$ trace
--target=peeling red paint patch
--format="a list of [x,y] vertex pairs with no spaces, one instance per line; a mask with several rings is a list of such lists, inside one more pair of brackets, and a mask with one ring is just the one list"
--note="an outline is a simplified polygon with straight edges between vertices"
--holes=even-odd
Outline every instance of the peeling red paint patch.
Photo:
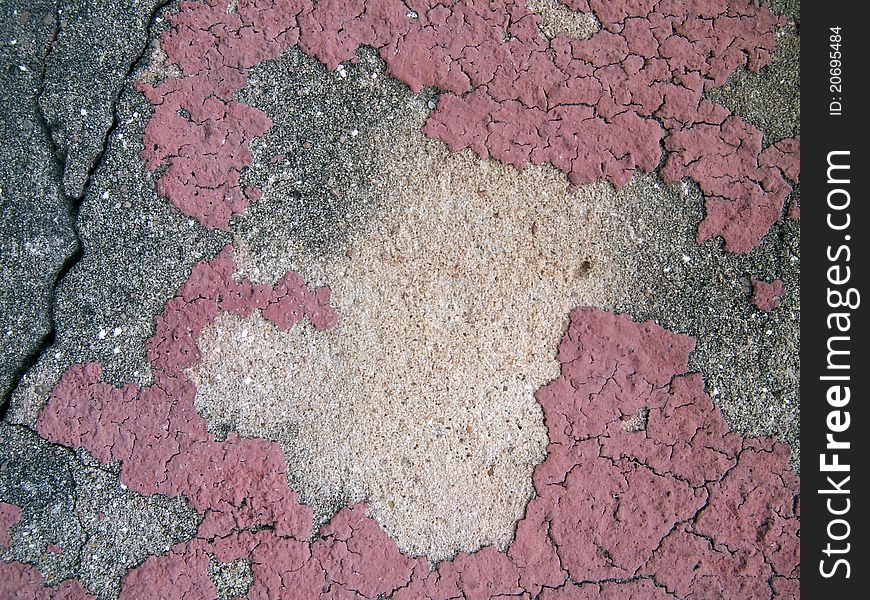
[[78,581],[66,580],[54,587],[45,587],[42,575],[31,565],[15,562],[6,562],[0,561],[0,581],[2,581],[4,598],[27,600],[93,600],[94,597],[87,592]]
[[354,591],[364,597],[376,597],[380,594],[388,594],[409,582],[415,561],[401,554],[395,544],[375,522],[366,516],[364,504],[342,509],[320,532],[320,539],[312,545],[312,553],[322,568],[331,587],[329,597],[354,597]]
[[778,307],[785,292],[785,288],[784,284],[781,280],[776,279],[771,282],[767,282],[752,278],[753,293],[751,301],[758,309],[767,312],[771,311]]
[[217,598],[217,591],[208,574],[209,555],[203,549],[204,544],[198,541],[174,546],[166,555],[148,557],[143,564],[129,572],[123,579],[120,600],[135,600],[143,598],[160,598],[164,600],[187,600],[191,598]]
[[252,188],[240,189],[239,178],[241,169],[253,161],[247,145],[252,139],[265,133],[272,125],[271,120],[261,111],[235,100],[235,93],[245,86],[247,70],[265,60],[275,58],[298,40],[297,15],[307,3],[288,0],[274,3],[249,0],[239,0],[236,12],[228,12],[226,1],[210,0],[206,2],[182,1],[179,12],[172,16],[172,28],[162,35],[161,43],[170,64],[179,65],[183,77],[167,79],[155,87],[143,82],[138,86],[155,110],[145,130],[143,156],[148,170],[165,169],[157,184],[157,191],[168,198],[176,207],[205,226],[228,229],[230,217],[244,211],[249,203],[258,199],[261,191]]
[[[759,167],[777,167],[786,179],[796,184],[800,179],[800,135],[795,138],[782,140],[764,150],[759,157]],[[800,220],[800,206],[794,198],[788,208],[787,217],[796,220]]]
[[[788,447],[769,440],[745,440],[729,430],[703,388],[703,381],[699,374],[683,375],[693,343],[689,337],[669,333],[651,323],[636,324],[625,318],[589,309],[575,310],[559,356],[563,376],[538,392],[551,430],[552,451],[535,473],[538,499],[554,508],[550,528],[564,565],[575,581],[648,575],[678,597],[767,597],[769,578],[796,578],[799,564],[798,478],[788,469]],[[632,414],[641,406],[649,411],[645,431],[625,432],[619,417]],[[566,552],[569,538],[585,540]]]
[[597,309],[575,309],[557,353],[562,375],[535,394],[544,409],[550,440],[547,457],[534,471],[535,492],[507,553],[489,547],[442,562],[431,572],[426,559],[404,556],[360,504],[340,510],[310,542],[311,515],[289,488],[278,444],[231,435],[216,442],[193,407],[194,388],[183,372],[200,358],[195,344],[204,326],[223,310],[243,315],[258,308],[279,327],[288,328],[306,316],[326,327],[335,322],[325,291],[309,291],[298,276],[290,273],[272,288],[235,280],[228,248],[214,260],[200,264],[157,321],[157,332],[148,345],[157,383],[147,388],[116,388],[100,382],[98,365],[78,365],[64,375],[37,421],[40,434],[56,442],[89,449],[103,462],[121,461],[121,480],[136,491],[186,496],[205,515],[196,538],[148,560],[125,576],[122,596],[133,598],[159,582],[178,581],[166,597],[181,597],[186,589],[214,598],[207,572],[210,557],[225,562],[244,557],[252,562],[251,598],[271,598],[290,588],[298,598],[328,599],[393,597],[397,600],[514,597],[574,598],[769,597],[771,591],[794,596],[799,575],[799,483],[788,467],[788,447],[767,439],[745,439],[730,431],[704,389],[701,375],[686,373],[693,338]]
[[763,151],[759,157],[759,165],[762,167],[774,167],[779,168],[784,176],[789,180],[795,183],[799,183],[800,179],[800,136],[783,140],[772,145]]
[[447,6],[431,0],[409,4],[401,0],[293,2],[240,0],[237,13],[228,14],[221,1],[184,2],[161,41],[170,63],[179,65],[184,76],[141,88],[156,110],[145,132],[144,157],[149,170],[166,167],[157,189],[182,210],[207,226],[228,229],[229,219],[258,197],[259,190],[239,188],[239,171],[252,161],[246,144],[272,125],[262,112],[235,101],[234,94],[244,86],[248,69],[296,44],[332,69],[344,60],[354,60],[358,45],[376,47],[391,74],[416,92],[430,85],[445,91],[423,129],[427,135],[444,141],[453,150],[468,148],[518,167],[549,162],[578,184],[604,177],[621,187],[635,170],[654,171],[661,162],[664,138],[665,164],[660,174],[669,182],[692,176],[707,196],[707,216],[697,231],[699,242],[721,234],[729,251],[748,252],[780,217],[790,187],[783,175],[795,182],[800,138],[785,140],[761,152],[761,132],[703,97],[704,91],[723,84],[730,73],[743,65],[755,71],[770,62],[780,19],[749,0],[692,2],[579,0],[569,6],[596,13],[602,29],[587,41],[558,36],[549,42],[536,27],[537,18],[520,0],[464,0]]
[[570,585],[558,590],[547,590],[541,596],[541,600],[671,600],[675,597],[651,580],[647,579],[642,579],[623,583],[611,582],[599,583],[590,583],[578,585]]
[[[770,152],[769,164],[759,165],[761,133],[703,98],[703,91],[723,84],[730,73],[742,65],[754,71],[769,63],[775,43],[774,30],[781,21],[752,2],[605,2],[601,0],[571,2],[572,9],[595,12],[602,29],[588,40],[573,40],[561,35],[550,42],[543,38],[524,2],[458,2],[449,7],[427,1],[413,7],[419,18],[408,18],[407,5],[399,0],[385,0],[347,8],[337,0],[327,0],[300,16],[300,47],[332,68],[340,61],[353,59],[353,51],[360,43],[377,47],[391,74],[417,91],[430,85],[445,91],[423,130],[455,150],[469,148],[521,168],[526,164],[552,163],[577,184],[604,177],[621,187],[636,169],[655,171],[662,157],[661,139],[665,138],[666,163],[661,175],[669,182],[693,176],[708,196],[708,217],[699,233],[699,240],[722,234],[729,251],[747,252],[779,217],[789,188],[775,167],[788,169]],[[696,149],[705,148],[703,165],[694,164]],[[731,227],[725,220],[738,216],[743,229]],[[711,140],[718,150],[708,151]]]
[[[762,141],[762,133],[738,117],[726,116],[727,110],[710,110],[706,118],[715,122],[700,122],[674,132],[665,142],[665,146],[670,152],[662,170],[662,176],[666,182],[672,182],[688,176],[697,181],[706,197],[706,216],[699,226],[697,237],[699,243],[716,236],[725,238],[725,249],[732,252],[748,252],[757,245],[773,223],[779,220],[783,212],[784,200],[792,190],[777,167],[763,167],[758,164]],[[766,157],[772,160],[773,153]]]
[[0,501],[0,547],[8,548],[12,542],[10,533],[10,529],[20,521],[22,516],[22,511],[18,506]]

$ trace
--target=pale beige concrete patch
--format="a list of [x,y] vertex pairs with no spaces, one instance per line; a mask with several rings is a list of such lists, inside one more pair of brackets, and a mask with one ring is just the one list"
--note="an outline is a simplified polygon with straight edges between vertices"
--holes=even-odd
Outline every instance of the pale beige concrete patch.
[[615,274],[600,242],[602,223],[612,217],[615,193],[605,182],[571,191],[563,175],[548,167],[530,168],[523,172],[468,153],[450,153],[441,143],[427,140],[413,122],[402,136],[394,132],[381,166],[388,200],[380,215],[347,252],[312,258],[289,241],[266,256],[237,251],[239,273],[259,281],[273,281],[289,269],[300,271],[311,284],[329,284],[340,322],[332,331],[318,332],[306,324],[282,334],[257,314],[245,319],[224,314],[205,330],[200,342],[204,360],[189,372],[198,389],[196,406],[212,425],[281,442],[287,458],[291,483],[324,519],[346,502],[367,500],[372,514],[404,551],[438,560],[490,544],[506,547],[532,493],[531,470],[544,458],[547,436],[535,390],[558,375],[556,349],[570,311],[575,305],[607,305]]

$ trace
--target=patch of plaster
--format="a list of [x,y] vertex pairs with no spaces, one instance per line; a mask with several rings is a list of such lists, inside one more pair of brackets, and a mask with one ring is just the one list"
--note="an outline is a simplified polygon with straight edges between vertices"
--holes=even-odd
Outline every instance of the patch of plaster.
[[507,545],[530,493],[530,471],[542,458],[546,437],[533,391],[557,375],[552,354],[562,330],[564,316],[574,304],[606,304],[614,274],[607,274],[608,257],[598,243],[604,203],[613,191],[604,183],[572,192],[554,169],[535,168],[522,172],[463,153],[455,154],[415,133],[411,123],[406,137],[399,128],[391,131],[391,151],[380,165],[381,179],[390,182],[384,208],[365,236],[350,240],[352,251],[310,255],[291,240],[276,237],[268,255],[238,252],[240,274],[267,282],[288,268],[298,267],[308,281],[331,284],[331,302],[340,317],[336,328],[320,333],[302,327],[280,335],[259,317],[219,317],[199,338],[202,361],[188,372],[197,387],[197,407],[214,429],[281,441],[292,483],[323,519],[348,502],[368,500],[372,513],[404,550],[436,560],[489,544]]

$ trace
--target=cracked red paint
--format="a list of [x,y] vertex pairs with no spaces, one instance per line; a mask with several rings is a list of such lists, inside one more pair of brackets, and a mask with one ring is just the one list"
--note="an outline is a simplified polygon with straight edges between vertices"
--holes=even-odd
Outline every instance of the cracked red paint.
[[565,3],[577,10],[595,12],[602,29],[587,41],[558,36],[549,42],[537,29],[538,16],[529,11],[522,0],[463,0],[447,6],[435,0],[307,1],[239,0],[237,12],[228,14],[224,1],[184,2],[161,41],[170,63],[180,66],[183,77],[140,87],[156,110],[145,132],[143,156],[149,169],[166,168],[157,189],[183,211],[205,225],[227,229],[230,217],[258,198],[260,190],[239,188],[239,171],[252,161],[246,144],[272,126],[263,112],[235,101],[234,94],[246,84],[247,70],[266,59],[276,57],[294,43],[332,69],[341,61],[354,60],[358,45],[376,47],[392,75],[416,91],[431,85],[444,91],[423,130],[455,150],[469,148],[518,167],[549,162],[578,184],[604,177],[621,187],[636,169],[655,171],[664,158],[661,175],[668,183],[688,176],[698,181],[707,199],[707,215],[698,228],[698,242],[721,235],[729,252],[749,252],[782,215],[784,200],[791,189],[783,174],[795,183],[800,138],[784,140],[762,152],[760,131],[704,98],[704,91],[723,84],[730,73],[744,65],[754,72],[770,62],[775,43],[775,28],[784,22],[750,0],[692,2],[575,0]]
[[785,287],[783,282],[778,279],[768,282],[756,279],[752,278],[753,293],[751,301],[758,309],[767,312],[773,310],[778,307],[785,293]]
[[[148,345],[156,382],[148,388],[116,388],[100,382],[98,365],[76,365],[64,375],[38,419],[38,432],[52,441],[87,449],[104,462],[121,461],[121,480],[140,493],[185,495],[204,516],[196,538],[148,560],[125,576],[122,596],[133,598],[148,586],[181,581],[166,597],[215,597],[207,576],[208,556],[224,562],[246,557],[252,561],[251,598],[273,598],[290,588],[298,598],[373,598],[390,595],[397,600],[465,598],[604,598],[769,597],[772,590],[783,597],[799,597],[799,482],[788,466],[789,448],[770,439],[746,439],[730,431],[704,389],[700,374],[686,373],[693,340],[648,322],[641,323],[597,309],[575,309],[557,354],[562,374],[535,394],[545,413],[550,440],[547,457],[534,471],[535,494],[506,554],[490,547],[442,562],[431,572],[426,559],[404,556],[360,504],[342,509],[311,539],[311,513],[288,487],[279,445],[232,435],[216,442],[193,407],[194,389],[182,370],[200,359],[195,343],[204,326],[222,310],[244,315],[257,308],[280,327],[290,327],[306,315],[322,328],[336,323],[324,291],[309,291],[293,273],[271,288],[234,280],[229,248],[216,258],[195,267],[189,281],[168,304]],[[646,421],[626,429],[623,421],[645,414]]]
[[718,235],[725,239],[725,249],[734,252],[748,252],[758,244],[771,225],[781,218],[785,199],[792,190],[778,168],[758,166],[763,134],[740,118],[729,115],[723,107],[711,107],[710,113],[697,123],[673,132],[665,141],[665,146],[669,151],[662,173],[664,180],[670,182],[689,176],[698,182],[706,198],[706,216],[699,225],[697,236],[699,243]]
[[779,169],[786,178],[792,182],[797,183],[800,181],[800,135],[794,138],[781,140],[765,149],[759,156],[759,165],[762,167],[775,167]]
[[413,560],[401,554],[394,543],[374,521],[366,516],[364,504],[343,509],[319,531],[319,539],[311,546],[311,553],[323,570],[328,587],[336,587],[326,597],[346,597],[353,591],[364,597],[371,598],[399,588],[409,580],[414,564]]
[[194,386],[182,371],[200,360],[195,340],[221,310],[243,316],[261,308],[263,316],[284,331],[305,317],[318,329],[335,326],[337,316],[328,305],[328,288],[309,291],[299,275],[289,274],[272,287],[233,279],[235,267],[226,248],[215,259],[195,265],[189,280],[156,319],[156,333],[147,344],[149,359],[154,367],[154,385],[141,389],[131,384],[118,388],[100,382],[101,369],[98,364],[75,365],[64,374],[37,422],[37,430],[42,436],[72,447],[86,447],[103,463],[122,461],[120,481],[141,494],[185,495],[196,509],[207,513],[199,531],[204,535],[268,522],[280,535],[305,536],[311,525],[310,510],[298,504],[296,494],[288,489],[283,455],[279,447],[263,440],[242,439],[231,433],[223,443],[215,440],[193,406]]
[[655,583],[649,580],[644,579],[623,583],[608,582],[602,583],[589,583],[577,585],[568,585],[557,590],[546,590],[541,596],[541,600],[668,600],[674,597],[660,587],[656,587]]
[[[794,138],[782,140],[764,150],[759,157],[759,167],[774,167],[779,168],[784,177],[794,184],[799,183],[800,177],[800,135]],[[788,208],[787,217],[796,220],[800,220],[800,208],[796,199],[793,199]]]
[[13,543],[10,535],[9,530],[21,520],[22,512],[18,506],[4,502],[0,502],[0,548],[7,548]]
[[192,542],[174,545],[165,555],[148,557],[141,566],[131,570],[124,578],[119,600],[134,600],[144,598],[159,598],[163,600],[181,600],[193,598],[217,598],[217,591],[208,574],[209,555],[205,551],[203,542],[196,540]]
[[245,85],[247,70],[265,60],[275,58],[299,39],[295,16],[308,3],[285,0],[276,3],[247,0],[239,0],[236,12],[228,12],[226,1],[211,0],[206,3],[184,1],[172,19],[173,28],[162,36],[161,43],[172,64],[178,65],[184,75],[179,78],[169,78],[155,87],[141,81],[138,87],[154,107],[154,113],[145,130],[143,156],[148,170],[165,169],[157,184],[157,190],[183,212],[206,226],[228,229],[230,216],[244,212],[249,203],[258,199],[261,191],[253,188],[241,189],[239,183],[240,170],[253,162],[247,144],[254,138],[265,133],[272,125],[271,120],[261,111],[235,100],[234,95]]
[[0,579],[3,583],[4,598],[27,600],[91,600],[95,598],[87,592],[78,581],[66,580],[55,586],[46,587],[42,576],[34,566],[17,562],[8,562],[0,561]]

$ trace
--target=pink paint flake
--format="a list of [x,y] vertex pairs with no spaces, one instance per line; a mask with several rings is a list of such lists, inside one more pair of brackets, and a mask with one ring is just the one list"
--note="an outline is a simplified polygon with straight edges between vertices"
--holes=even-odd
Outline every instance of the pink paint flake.
[[271,120],[261,111],[235,100],[235,95],[246,83],[247,70],[265,60],[275,58],[298,40],[296,17],[306,3],[283,0],[278,3],[240,0],[236,12],[228,12],[226,1],[191,2],[187,0],[181,3],[179,12],[172,16],[172,28],[161,37],[161,45],[169,58],[167,63],[179,66],[183,77],[167,79],[155,87],[141,81],[138,87],[155,109],[145,130],[143,156],[148,169],[166,168],[157,183],[157,191],[168,198],[180,210],[205,226],[228,230],[230,217],[243,211],[260,196],[260,191],[252,188],[242,189],[239,182],[240,170],[253,161],[247,144],[272,126]]
[[45,587],[44,579],[37,569],[31,565],[18,562],[8,562],[0,561],[0,580],[3,584],[4,599],[39,600],[94,600],[94,596],[88,593],[78,581],[67,580],[53,587]]
[[752,304],[760,310],[767,312],[771,311],[778,307],[785,293],[785,287],[783,282],[778,279],[768,282],[756,279],[752,277],[753,294],[751,300]]
[[0,548],[8,548],[12,543],[10,529],[20,521],[22,516],[22,510],[17,506],[4,502],[0,502]]

